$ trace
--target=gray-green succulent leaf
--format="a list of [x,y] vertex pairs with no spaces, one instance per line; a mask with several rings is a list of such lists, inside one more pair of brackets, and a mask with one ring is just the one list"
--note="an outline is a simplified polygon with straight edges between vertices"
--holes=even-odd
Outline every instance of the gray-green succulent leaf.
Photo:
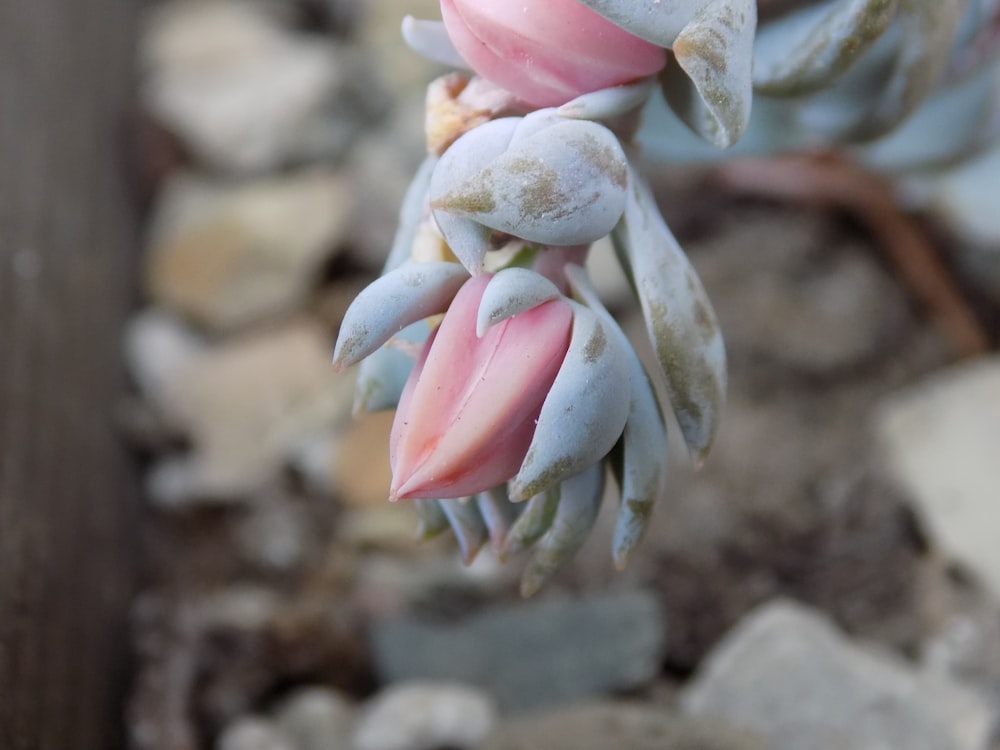
[[806,7],[762,27],[757,34],[754,47],[754,88],[757,93],[774,96],[801,96],[823,88],[849,68],[881,37],[895,17],[898,0],[831,0],[817,5]]
[[410,48],[428,59],[453,68],[468,69],[468,65],[454,46],[442,22],[417,19],[412,16],[408,15],[403,18],[401,30],[403,38]]
[[463,561],[467,564],[471,563],[489,537],[489,531],[480,511],[479,506],[474,497],[442,499],[437,502],[446,516],[459,544]]
[[[414,365],[414,357],[394,346],[382,346],[361,361],[358,369],[353,410],[355,414],[380,411],[395,408],[399,401],[407,379]],[[424,319],[399,331],[393,338],[398,341],[405,342],[414,348],[422,345],[430,334],[432,329]]]
[[667,103],[690,128],[718,148],[728,148],[740,139],[750,118],[753,82],[752,77],[753,44],[756,27],[756,0],[716,0],[707,4],[681,31],[672,45],[673,58],[660,74],[661,87]]
[[478,312],[477,323],[477,334],[481,337],[489,327],[515,315],[561,296],[560,290],[553,282],[533,270],[517,267],[510,267],[498,271],[490,281],[483,295]]
[[523,510],[511,529],[507,537],[504,550],[505,555],[516,553],[528,548],[541,538],[552,525],[560,499],[560,485],[556,485],[532,497],[522,504]]
[[458,290],[470,276],[464,267],[456,263],[436,261],[405,264],[381,276],[358,294],[344,315],[334,352],[333,363],[338,368],[346,367],[359,361],[379,348],[392,336],[408,325],[433,315],[445,312]]
[[615,445],[624,428],[629,412],[628,366],[625,351],[598,316],[588,308],[571,301],[573,308],[573,327],[568,350],[558,373],[543,403],[527,453],[518,473],[510,483],[511,499],[523,500],[539,493],[603,459]]
[[428,499],[412,499],[412,503],[419,520],[417,535],[418,539],[428,540],[442,533],[450,528],[449,520],[438,500]]
[[652,194],[645,182],[633,171],[631,175],[629,199],[623,219],[612,235],[616,250],[632,281],[641,306],[649,335],[664,375],[672,407],[695,464],[700,464],[710,449],[717,431],[726,390],[726,361],[724,344],[715,314],[699,278],[660,214]]
[[480,514],[486,526],[491,544],[495,552],[502,557],[506,549],[507,537],[519,514],[519,507],[511,503],[507,496],[505,487],[501,486],[478,494],[476,500]]
[[[575,245],[589,243],[607,235],[624,211],[627,162],[620,143],[611,131],[596,122],[559,118],[550,123],[551,113],[542,112],[540,118],[506,118],[488,123],[464,134],[442,156],[431,180],[430,203],[443,234],[457,256],[475,273],[480,270],[485,247],[471,248],[467,227],[459,238],[454,237],[455,217],[529,241],[550,245]],[[531,132],[539,122],[545,126]]]
[[668,448],[666,428],[659,402],[645,369],[624,333],[601,302],[584,269],[578,266],[570,266],[565,271],[574,296],[596,312],[619,342],[626,353],[629,369],[630,406],[628,418],[619,445],[621,455],[616,468],[621,503],[613,536],[612,553],[617,568],[623,569],[648,528],[654,504],[665,492]]
[[853,140],[873,139],[889,132],[913,112],[938,85],[948,64],[950,50],[966,4],[965,0],[899,0],[899,20],[900,38],[893,67],[886,86],[875,100],[875,106],[865,123],[849,136]]
[[664,48],[672,47],[677,37],[686,26],[709,6],[713,4],[713,0],[609,0],[579,0],[584,4],[602,16],[636,36]]
[[561,106],[556,110],[558,115],[566,118],[596,120],[613,118],[627,113],[642,105],[656,88],[655,78],[650,77],[632,83],[600,90],[582,95]]
[[551,525],[544,535],[533,547],[534,552],[522,576],[521,590],[522,596],[530,596],[539,590],[568,561],[572,558],[587,539],[597,519],[604,490],[604,466],[602,461],[561,482],[559,501]]
[[419,226],[427,210],[427,196],[433,172],[438,160],[436,156],[428,156],[422,162],[411,182],[404,196],[399,213],[399,223],[384,268],[384,272],[391,271],[411,259],[414,243]]

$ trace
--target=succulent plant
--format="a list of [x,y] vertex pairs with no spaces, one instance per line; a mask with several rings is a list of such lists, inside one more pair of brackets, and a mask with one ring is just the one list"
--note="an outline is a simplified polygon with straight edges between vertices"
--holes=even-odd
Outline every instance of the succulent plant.
[[[623,568],[647,528],[653,505],[665,490],[666,422],[654,383],[662,383],[694,463],[704,461],[716,436],[725,395],[725,351],[714,313],[701,283],[659,212],[651,190],[637,170],[635,140],[656,156],[688,160],[736,152],[781,150],[846,142],[875,162],[921,163],[954,159],[981,149],[1000,132],[996,39],[1000,34],[1000,0],[831,0],[793,3],[744,0],[441,0],[443,23],[405,19],[402,34],[414,49],[466,71],[436,80],[428,92],[428,156],[408,191],[384,274],[359,295],[345,317],[333,359],[339,368],[360,362],[356,409],[398,408],[391,436],[392,498],[414,501],[425,537],[452,528],[468,562],[488,539],[501,556],[532,547],[521,590],[532,594],[576,552],[595,522],[608,472],[616,479],[621,500],[613,543],[614,563]],[[591,243],[609,235],[638,301],[660,366],[647,373],[622,330],[597,296],[583,267]],[[923,134],[923,148],[908,146],[907,130]],[[947,128],[928,145],[926,129]]]

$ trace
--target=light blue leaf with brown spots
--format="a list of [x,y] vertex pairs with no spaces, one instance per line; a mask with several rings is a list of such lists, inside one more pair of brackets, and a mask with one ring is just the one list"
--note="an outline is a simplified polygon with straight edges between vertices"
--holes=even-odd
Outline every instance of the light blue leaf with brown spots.
[[[441,158],[430,188],[431,205],[448,242],[452,245],[447,217],[459,217],[528,241],[554,245],[575,245],[588,243],[608,235],[624,211],[627,170],[625,155],[617,138],[605,126],[589,121],[560,118],[558,122],[526,136],[516,138],[503,153],[490,160],[476,159],[483,166],[474,172],[449,169],[451,151],[461,146],[463,151],[478,142],[483,125],[463,135]],[[453,244],[453,249],[462,260],[467,261]],[[486,148],[493,150],[492,138]]]
[[443,499],[438,501],[441,508],[446,516],[458,542],[463,562],[467,565],[472,562],[488,538],[488,530],[474,497]]
[[649,77],[635,82],[584,94],[560,106],[556,111],[560,116],[577,119],[606,119],[623,115],[642,105],[649,97],[656,85],[655,78]]
[[756,0],[714,0],[703,8],[681,31],[672,45],[673,56],[659,76],[665,100],[679,117],[694,131],[718,148],[726,148],[739,141],[749,121],[752,99],[753,42],[756,28]]
[[620,461],[614,461],[621,497],[621,503],[612,541],[612,550],[616,568],[623,569],[648,528],[654,504],[664,494],[667,470],[667,433],[661,409],[650,381],[641,362],[624,333],[601,303],[584,269],[574,265],[567,268],[566,273],[574,296],[593,310],[605,323],[608,329],[621,343],[627,354],[631,396],[629,416],[619,443]]
[[[522,118],[509,117],[493,120],[477,127],[461,136],[438,158],[429,182],[428,195],[435,220],[445,240],[455,255],[471,273],[476,274],[483,270],[485,254],[490,248],[491,229],[465,214],[450,211],[434,210],[435,196],[441,196],[472,180],[496,158],[506,150]],[[467,196],[468,200],[475,202],[475,196]]]
[[507,496],[506,488],[501,486],[478,494],[476,500],[481,515],[487,528],[491,544],[495,552],[502,558],[505,550],[507,537],[520,512],[520,506],[512,503]]
[[665,48],[671,47],[681,30],[708,6],[712,4],[712,0],[663,0],[642,1],[632,0],[579,0],[585,5],[604,17],[627,30],[634,35]]
[[853,65],[884,33],[895,16],[899,0],[833,0],[795,11],[762,27],[757,34],[754,47],[754,88],[757,93],[773,96],[800,96],[820,90]]
[[556,485],[540,493],[524,503],[525,507],[508,534],[504,548],[504,555],[516,553],[532,545],[546,533],[554,520],[560,497],[560,486]]
[[[415,357],[390,343],[381,347],[364,359],[359,365],[355,391],[353,410],[355,414],[391,409],[397,406],[407,379],[414,365]],[[422,320],[405,328],[392,338],[415,349],[422,345],[432,330],[426,321]]]
[[619,439],[629,414],[628,362],[621,345],[594,312],[575,302],[570,302],[574,312],[572,336],[564,361],[543,404],[527,454],[517,474],[510,484],[510,495],[513,500],[526,499],[541,492],[603,459]]
[[344,368],[371,354],[401,329],[417,321],[446,311],[458,290],[469,278],[467,271],[459,264],[447,262],[407,263],[375,280],[356,297],[345,314],[334,350],[333,362],[336,368]]
[[629,199],[623,220],[611,235],[620,259],[630,278],[641,305],[648,332],[664,376],[672,407],[695,464],[699,465],[707,455],[715,437],[725,399],[726,381],[725,347],[716,317],[701,282],[661,215],[649,187],[633,169],[631,176]]
[[413,246],[419,225],[428,209],[427,198],[431,178],[438,159],[429,155],[423,161],[405,193],[400,209],[398,225],[383,271],[388,272],[412,259]]
[[477,319],[477,335],[481,336],[489,327],[547,301],[559,298],[562,294],[552,281],[531,269],[516,267],[508,267],[497,272],[487,286],[480,302]]
[[587,539],[597,519],[604,490],[604,463],[597,463],[563,482],[560,489],[560,500],[550,528],[535,546],[533,555],[522,576],[521,585],[521,595],[527,597],[533,595],[575,554]]

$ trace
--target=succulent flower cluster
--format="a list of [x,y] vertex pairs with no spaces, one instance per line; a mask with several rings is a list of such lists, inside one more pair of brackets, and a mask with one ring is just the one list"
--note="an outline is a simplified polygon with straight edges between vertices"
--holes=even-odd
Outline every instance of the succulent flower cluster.
[[[884,94],[836,135],[869,136],[887,131],[918,105],[946,69],[963,2],[904,0],[840,0],[812,3],[757,31],[758,3],[751,0],[441,0],[443,23],[405,19],[402,33],[414,49],[475,74],[452,74],[436,81],[428,91],[428,156],[404,198],[399,229],[383,275],[360,294],[345,316],[333,359],[339,368],[360,363],[356,408],[362,412],[397,407],[391,438],[392,499],[413,499],[426,537],[451,527],[468,562],[488,539],[501,556],[530,547],[535,551],[521,584],[525,594],[537,590],[581,545],[595,522],[609,471],[622,498],[612,545],[615,564],[623,568],[648,525],[653,503],[665,492],[666,422],[655,384],[662,384],[693,460],[700,464],[712,446],[725,393],[725,352],[717,322],[701,283],[658,211],[650,189],[636,169],[634,140],[643,110],[656,98],[713,147],[730,147],[747,130],[754,91],[784,97],[815,93],[860,65],[881,65]],[[591,244],[609,235],[640,305],[660,367],[648,373],[620,328],[596,294],[584,266]],[[985,13],[990,0],[968,2]]]

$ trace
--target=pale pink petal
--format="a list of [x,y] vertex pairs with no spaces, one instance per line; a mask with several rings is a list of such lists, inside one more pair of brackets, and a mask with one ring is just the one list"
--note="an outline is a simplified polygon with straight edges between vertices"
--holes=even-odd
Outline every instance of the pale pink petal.
[[475,71],[534,106],[557,106],[581,94],[624,83],[654,74],[664,66],[666,58],[664,50],[633,35],[605,19],[576,0],[441,0],[442,16],[453,44]]
[[515,474],[524,457],[534,431],[534,421],[566,353],[573,316],[567,304],[559,299],[531,309],[488,329],[482,338],[476,337],[476,320],[479,303],[491,276],[483,275],[471,279],[459,292],[427,350],[425,362],[411,376],[393,426],[391,460],[393,471],[392,497],[453,497],[471,494],[500,484]]

